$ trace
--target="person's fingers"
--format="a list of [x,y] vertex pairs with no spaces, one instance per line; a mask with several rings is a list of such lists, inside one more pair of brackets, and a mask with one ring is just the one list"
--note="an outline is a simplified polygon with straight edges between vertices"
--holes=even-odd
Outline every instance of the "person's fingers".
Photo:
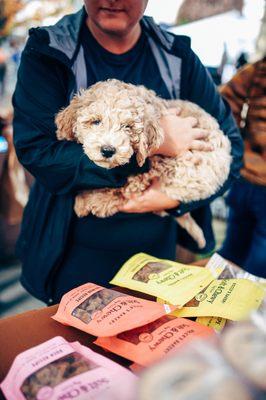
[[138,193],[131,193],[129,197],[128,196],[128,201],[130,200],[134,200],[133,201],[138,198],[139,198],[140,194]]
[[167,114],[165,115],[173,115],[175,116],[180,114],[181,110],[181,108],[179,107],[172,107],[167,110]]
[[176,115],[176,109],[174,108],[171,108],[167,109],[164,113],[165,116],[170,115]]
[[209,136],[210,132],[207,130],[196,128],[194,128],[192,133],[193,137],[193,139],[197,140],[198,139],[207,139]]
[[124,205],[119,206],[119,211],[124,212],[131,212],[131,210],[136,208],[137,206],[136,201],[132,200],[127,201]]
[[190,127],[194,127],[196,126],[198,122],[196,118],[192,117],[185,117],[187,118],[183,118],[192,126]]
[[191,150],[208,151],[212,151],[213,149],[213,145],[200,140],[193,140],[190,147]]
[[148,190],[155,189],[160,190],[161,184],[160,186],[160,181],[159,177],[156,176],[152,178],[150,186],[146,189],[143,193],[147,192]]

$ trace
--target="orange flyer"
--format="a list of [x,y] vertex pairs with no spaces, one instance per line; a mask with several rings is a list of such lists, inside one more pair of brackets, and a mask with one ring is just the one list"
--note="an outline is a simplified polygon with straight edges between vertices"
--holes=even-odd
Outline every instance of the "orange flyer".
[[92,283],[88,283],[76,288],[65,294],[62,298],[56,313],[52,318],[59,322],[76,328],[95,336],[105,337],[106,336],[114,336],[122,332],[144,325],[157,319],[175,310],[176,307],[158,303],[142,299],[113,290],[102,287]]
[[182,346],[194,339],[208,336],[214,334],[214,330],[198,323],[184,318],[178,318],[168,315],[146,325],[120,334],[114,337],[102,338],[98,338],[94,343],[114,353],[130,360],[142,366],[147,366],[152,363],[175,351]]

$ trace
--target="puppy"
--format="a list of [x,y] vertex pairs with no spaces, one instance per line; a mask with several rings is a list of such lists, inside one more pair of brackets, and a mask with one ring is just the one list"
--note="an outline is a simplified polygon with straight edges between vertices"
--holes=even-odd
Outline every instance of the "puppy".
[[[125,186],[119,189],[100,189],[82,192],[76,196],[74,209],[79,218],[91,213],[99,217],[108,217],[118,212],[120,206],[130,198],[132,194],[140,194],[148,188],[154,178],[159,179],[161,190],[171,198],[186,203],[207,198],[219,190],[229,175],[231,159],[230,152],[230,142],[220,129],[216,120],[197,105],[186,101],[176,100],[164,100],[156,96],[154,92],[142,86],[135,86],[113,79],[96,83],[88,89],[82,91],[73,98],[68,107],[60,111],[56,116],[57,136],[58,140],[69,140],[76,141],[82,144],[85,154],[98,166],[109,169],[128,163],[134,153],[140,167],[150,157],[150,172],[129,177]],[[163,142],[164,134],[159,122],[160,118],[172,107],[180,108],[180,117],[194,116],[198,122],[197,127],[209,131],[209,135],[207,139],[213,146],[213,151],[208,152],[192,150],[188,151],[177,157],[150,156]],[[188,213],[181,217],[177,218],[178,223],[189,232],[200,248],[205,247],[206,242],[201,229]]]

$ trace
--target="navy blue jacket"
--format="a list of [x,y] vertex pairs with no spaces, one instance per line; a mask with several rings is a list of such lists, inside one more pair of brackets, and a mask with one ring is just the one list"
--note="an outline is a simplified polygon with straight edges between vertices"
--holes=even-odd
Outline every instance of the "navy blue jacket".
[[[47,302],[50,295],[50,278],[63,257],[73,212],[74,195],[80,190],[108,187],[121,187],[129,174],[137,173],[147,170],[147,164],[140,170],[134,159],[127,165],[109,171],[97,166],[84,155],[81,145],[74,142],[56,140],[54,116],[63,107],[67,105],[75,92],[82,87],[86,87],[85,64],[83,52],[79,39],[80,30],[86,16],[83,8],[79,13],[66,16],[54,26],[50,27],[32,29],[27,43],[22,55],[15,92],[13,97],[14,115],[14,142],[19,160],[35,177],[36,181],[31,191],[29,201],[25,209],[21,232],[17,247],[18,253],[23,263],[22,284],[35,296]],[[150,42],[162,77],[167,86],[172,98],[190,99],[201,106],[218,120],[222,129],[231,141],[233,159],[230,176],[221,190],[209,199],[180,206],[173,214],[181,215],[189,210],[201,226],[207,240],[205,251],[211,250],[215,244],[211,225],[211,213],[208,205],[212,199],[221,194],[228,188],[232,180],[238,177],[242,158],[242,141],[233,119],[228,105],[221,99],[204,67],[190,48],[190,40],[185,37],[172,35],[161,30],[150,18],[144,17],[142,23],[150,38]],[[195,244],[183,230],[179,237],[182,244],[197,251]]]

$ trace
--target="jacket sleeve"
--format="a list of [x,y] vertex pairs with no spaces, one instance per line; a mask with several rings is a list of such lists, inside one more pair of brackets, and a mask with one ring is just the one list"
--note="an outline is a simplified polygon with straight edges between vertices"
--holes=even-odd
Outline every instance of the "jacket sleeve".
[[69,71],[63,66],[48,57],[39,54],[31,47],[27,45],[23,53],[19,70],[16,88],[13,96],[14,116],[14,143],[18,158],[25,168],[49,191],[55,194],[64,194],[88,189],[123,186],[127,177],[137,165],[134,161],[123,167],[115,168],[111,171],[100,167],[93,163],[83,152],[82,146],[75,142],[57,140],[55,133],[56,129],[54,119],[57,112],[68,103],[68,88],[66,84],[69,80]]
[[230,186],[234,179],[238,179],[241,166],[242,168],[243,144],[242,139],[231,112],[231,110],[228,104],[219,94],[213,82],[211,77],[206,69],[192,50],[191,51],[186,61],[185,65],[189,70],[186,81],[187,90],[184,90],[184,95],[185,99],[197,104],[217,119],[222,131],[227,135],[231,143],[232,162],[229,176],[228,178],[220,190],[210,197],[206,199],[189,203],[181,203],[179,207],[170,213],[180,216],[187,212],[190,212],[211,202],[217,197],[222,195]]

